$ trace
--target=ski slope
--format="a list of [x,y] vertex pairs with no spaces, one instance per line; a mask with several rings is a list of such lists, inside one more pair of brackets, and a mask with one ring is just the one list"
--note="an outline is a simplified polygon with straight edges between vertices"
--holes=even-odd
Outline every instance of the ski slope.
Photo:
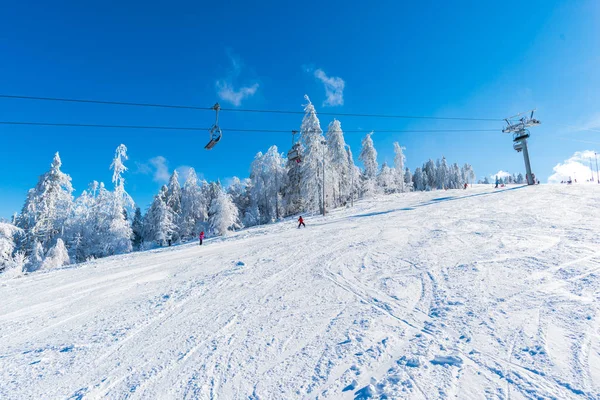
[[600,399],[600,189],[593,185],[545,186],[493,189],[489,186],[462,190],[399,194],[357,203],[353,209],[336,210],[326,217],[307,217],[307,229],[297,229],[294,220],[243,230],[223,239],[208,239],[202,247],[192,244],[114,257],[14,279],[0,279],[0,399],[326,399],[397,398],[519,399],[528,398]]

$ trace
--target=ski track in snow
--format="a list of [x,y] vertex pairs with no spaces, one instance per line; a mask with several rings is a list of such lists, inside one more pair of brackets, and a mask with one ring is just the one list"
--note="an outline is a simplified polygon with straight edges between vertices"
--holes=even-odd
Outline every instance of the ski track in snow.
[[251,228],[226,237],[206,240],[202,247],[195,243],[109,258],[13,279],[0,278],[0,399],[56,398],[67,399],[358,399],[374,398],[447,399],[600,399],[600,242],[599,189],[592,185],[542,186],[497,190],[480,186],[467,190],[399,194],[358,202],[354,208],[334,210],[326,217],[307,218],[307,228],[297,229],[294,221]]

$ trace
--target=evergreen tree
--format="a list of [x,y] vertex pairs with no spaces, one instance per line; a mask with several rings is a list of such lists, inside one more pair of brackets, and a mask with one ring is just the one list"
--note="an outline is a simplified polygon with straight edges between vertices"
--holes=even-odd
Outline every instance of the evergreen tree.
[[363,138],[361,152],[359,158],[359,160],[363,162],[362,189],[363,196],[367,197],[376,194],[376,179],[378,170],[377,153],[374,147],[373,141],[371,137],[373,133],[372,131]]
[[41,269],[50,269],[57,268],[70,263],[69,256],[66,248],[62,239],[58,238],[56,243],[48,252],[46,256],[41,265]]
[[396,175],[395,170],[389,167],[385,161],[382,165],[381,169],[377,178],[378,186],[382,189],[383,193],[387,194],[392,193],[396,191]]
[[14,255],[16,245],[15,241],[16,237],[22,234],[22,230],[11,224],[3,222],[0,222],[0,273],[6,270],[11,269],[16,267]]
[[204,197],[195,171],[192,167],[189,172],[185,183],[181,192],[181,211],[179,221],[180,235],[185,239],[191,239],[196,237],[202,229],[208,218],[208,211],[207,202]]
[[450,181],[449,177],[450,173],[446,159],[443,155],[441,162],[438,159],[438,165],[436,169],[437,181],[436,185],[438,189],[450,188]]
[[142,246],[143,238],[143,220],[140,208],[136,207],[132,224],[132,246],[134,250],[140,250]]
[[287,176],[286,171],[284,166],[285,162],[281,154],[279,154],[276,146],[273,146],[263,155],[260,151],[256,156],[251,166],[251,174],[250,179],[251,183],[250,203],[253,208],[258,208],[261,219],[261,223],[268,223],[277,220],[283,215],[284,209],[282,201],[282,191],[286,184]]
[[407,167],[406,167],[404,175],[404,184],[405,190],[410,191],[413,186],[413,177],[411,172],[409,168]]
[[173,220],[173,214],[166,203],[168,192],[167,186],[163,185],[160,190],[159,194],[157,194],[144,219],[144,242],[154,242],[162,247],[168,240],[172,240],[176,227],[176,226]]
[[241,226],[239,222],[239,212],[233,203],[230,196],[222,190],[221,186],[218,186],[216,194],[211,203],[209,211],[209,225],[212,232],[216,235],[225,235],[230,230],[234,230],[240,228]]
[[108,235],[104,238],[106,242],[106,255],[120,254],[130,252],[132,248],[131,240],[133,236],[132,229],[127,217],[127,208],[131,208],[135,205],[129,194],[125,191],[123,174],[127,171],[123,161],[128,159],[126,146],[122,144],[116,150],[114,158],[111,167],[113,170],[113,176],[112,181],[114,185],[114,191],[112,195],[112,206],[110,210],[108,225]]
[[394,142],[394,150],[395,156],[394,160],[395,180],[397,189],[404,192],[405,179],[404,176],[405,175],[404,170],[404,166],[406,158],[403,153],[403,149],[398,142]]
[[436,177],[437,175],[435,163],[432,159],[429,159],[423,167],[423,174],[425,187],[426,188],[422,190],[431,190],[437,188],[437,181]]
[[300,186],[304,209],[311,211],[318,209],[322,211],[322,194],[323,178],[322,163],[326,149],[324,145],[325,139],[315,109],[308,96],[305,94],[305,99],[309,103],[305,105],[305,113],[301,127],[301,140],[303,152],[303,158],[300,164],[300,173],[301,177]]
[[24,206],[17,220],[17,226],[24,230],[25,236],[19,246],[30,255],[34,250],[34,246],[38,241],[44,249],[49,249],[64,232],[65,223],[71,211],[73,201],[72,192],[71,177],[60,170],[62,163],[58,153],[56,153],[52,162],[50,170],[41,176],[35,188],[29,190]]
[[349,163],[346,149],[346,145],[340,121],[335,119],[329,124],[326,136],[328,149],[328,165],[326,177],[327,181],[326,186],[331,188],[331,198],[333,207],[337,207],[347,202],[351,188],[350,163]]
[[171,219],[175,225],[175,228],[170,239],[173,241],[179,241],[181,234],[181,206],[182,192],[179,180],[178,172],[174,170],[169,180],[167,187],[168,189],[165,202],[169,213],[171,214]]

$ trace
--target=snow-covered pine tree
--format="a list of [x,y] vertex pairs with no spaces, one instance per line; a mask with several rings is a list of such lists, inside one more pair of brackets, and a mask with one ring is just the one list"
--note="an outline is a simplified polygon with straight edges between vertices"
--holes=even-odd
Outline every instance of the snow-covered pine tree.
[[394,193],[396,190],[396,175],[394,170],[387,165],[387,162],[384,162],[379,173],[377,177],[377,182],[383,193],[386,194]]
[[66,248],[62,239],[58,238],[54,246],[47,252],[46,256],[42,262],[41,269],[51,269],[67,265],[70,263],[68,252]]
[[234,176],[230,184],[227,189],[227,193],[231,196],[232,200],[238,209],[240,214],[240,220],[244,221],[246,209],[248,210],[250,203],[250,189],[252,184],[250,179],[248,178],[243,181],[236,176]]
[[[299,160],[287,160],[287,184],[284,190],[284,202],[286,206],[286,215],[292,215],[301,212],[304,208],[304,203],[301,190],[302,178],[302,169],[301,167],[304,156],[304,151],[301,143],[299,143],[297,150],[299,154]],[[258,216],[258,209],[248,204],[247,209],[253,208],[250,220],[255,220]],[[244,224],[247,226],[252,226],[251,224],[247,224],[245,221],[249,219],[244,215]]]
[[524,182],[524,177],[522,173],[519,173],[517,176],[517,182],[515,183],[519,184],[523,184]]
[[168,240],[172,240],[173,234],[176,228],[171,210],[167,207],[166,202],[168,191],[167,185],[163,185],[161,188],[159,193],[155,196],[154,200],[147,213],[144,219],[144,242],[154,242],[162,247]]
[[171,214],[171,219],[175,225],[175,229],[170,240],[175,241],[180,240],[181,222],[181,204],[182,192],[179,180],[179,176],[177,170],[174,170],[170,178],[167,186],[168,190],[166,196],[166,203],[168,210]]
[[483,181],[483,184],[489,185],[490,183],[489,178],[486,176]]
[[423,175],[422,169],[419,167],[417,167],[413,176],[412,179],[414,190],[421,191],[425,190],[426,183],[425,182],[426,179]]
[[438,164],[436,168],[436,181],[437,179],[436,185],[438,189],[443,189],[451,187],[449,180],[449,176],[450,174],[448,164],[445,156],[443,156],[440,163],[438,159]]
[[338,207],[343,204],[348,200],[351,189],[351,184],[350,165],[348,161],[348,155],[346,149],[346,145],[340,121],[335,119],[329,124],[326,136],[329,157],[327,161],[326,176],[327,181],[325,186],[331,188],[331,202],[333,207]]
[[325,141],[319,120],[316,114],[315,108],[306,94],[305,98],[308,103],[305,106],[305,113],[300,130],[303,153],[302,161],[300,164],[300,171],[301,179],[300,183],[301,195],[304,203],[303,208],[308,211],[323,210],[322,200],[323,168],[322,161],[326,152]]
[[425,187],[424,191],[425,190],[434,190],[437,186],[437,181],[436,177],[437,175],[435,163],[432,159],[429,159],[422,168]]
[[241,227],[239,220],[239,211],[228,194],[218,184],[215,196],[211,203],[209,211],[209,225],[212,233],[216,235],[225,235],[230,230],[234,230]]
[[363,162],[362,187],[362,193],[364,197],[369,197],[376,194],[376,179],[378,170],[377,155],[371,135],[375,132],[370,132],[363,138],[361,151],[358,159]]
[[276,146],[272,146],[264,155],[260,151],[256,156],[251,166],[251,173],[250,178],[251,182],[250,203],[253,207],[258,207],[261,218],[261,223],[267,223],[272,222],[280,218],[283,214],[284,209],[281,195],[282,191],[286,184],[287,178],[285,167],[285,162],[281,154],[279,154]]
[[5,270],[11,269],[16,267],[14,256],[15,247],[16,245],[15,240],[17,236],[22,234],[24,232],[12,224],[4,222],[0,222],[0,274]]
[[404,172],[404,166],[406,158],[403,153],[403,147],[400,146],[398,142],[394,142],[394,151],[395,155],[394,159],[395,181],[397,190],[403,192],[405,191],[404,187],[405,183]]
[[404,185],[405,191],[411,191],[413,186],[413,177],[411,172],[409,168],[407,167],[406,167],[404,175]]
[[208,217],[208,205],[203,195],[195,170],[192,168],[189,172],[181,192],[181,213],[179,221],[180,235],[185,239],[192,239],[196,238],[206,222]]
[[136,207],[132,224],[132,246],[133,250],[140,250],[142,246],[143,238],[143,219],[141,211],[139,207]]
[[125,180],[123,175],[127,170],[123,162],[128,159],[127,154],[127,147],[122,144],[117,147],[111,167],[113,171],[112,181],[114,186],[114,191],[112,194],[112,205],[110,212],[108,226],[108,234],[105,240],[106,255],[112,255],[130,252],[132,248],[131,240],[133,236],[132,228],[130,223],[126,216],[127,208],[131,209],[135,206],[133,200],[125,190],[124,186]]
[[361,173],[359,168],[355,164],[353,158],[353,154],[350,147],[348,145],[347,150],[347,156],[349,168],[350,178],[350,193],[349,191],[350,200],[355,199],[356,201],[357,196],[360,192],[361,178]]
[[19,248],[30,254],[34,251],[34,243],[39,242],[44,250],[49,249],[64,232],[65,223],[71,211],[73,200],[72,194],[73,190],[70,176],[62,172],[60,168],[62,164],[59,154],[56,152],[49,171],[41,175],[35,188],[29,190],[25,203],[17,220],[17,226],[24,230],[25,234],[23,240],[19,242]]

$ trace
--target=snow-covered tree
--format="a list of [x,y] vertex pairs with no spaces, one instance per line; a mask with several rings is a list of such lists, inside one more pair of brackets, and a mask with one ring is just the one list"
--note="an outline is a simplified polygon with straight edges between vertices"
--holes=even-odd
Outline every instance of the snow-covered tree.
[[168,240],[172,240],[176,227],[175,222],[173,219],[173,214],[167,205],[166,202],[168,191],[167,186],[163,185],[160,190],[159,194],[157,194],[144,219],[144,242],[154,242],[162,247]]
[[132,224],[132,246],[134,250],[138,250],[141,248],[143,240],[143,219],[141,211],[139,207],[136,207]]
[[60,168],[62,163],[58,153],[56,153],[52,162],[50,170],[41,176],[35,188],[29,190],[25,203],[17,220],[17,224],[25,233],[24,238],[19,247],[29,254],[33,253],[35,243],[39,242],[43,249],[49,249],[64,232],[65,223],[71,211],[73,199],[72,195],[73,189],[70,176],[62,172]]
[[349,195],[351,200],[357,198],[358,193],[360,193],[361,177],[361,173],[359,168],[355,164],[353,158],[353,154],[350,147],[347,147],[347,155],[349,170],[350,178],[350,191]]
[[110,212],[108,224],[108,234],[105,238],[106,242],[106,255],[126,253],[132,251],[132,245],[131,241],[133,234],[131,225],[127,218],[127,209],[133,208],[134,204],[133,200],[125,190],[124,186],[125,180],[122,176],[127,170],[123,162],[128,159],[126,146],[122,144],[116,149],[114,160],[111,165],[113,172],[112,181],[114,185],[114,191],[112,194],[112,206]]
[[363,196],[368,197],[376,194],[376,178],[378,170],[377,155],[373,142],[372,137],[373,132],[370,132],[363,138],[361,151],[358,159],[363,162],[362,190]]
[[241,227],[239,220],[239,212],[232,200],[229,194],[226,193],[219,184],[216,195],[211,203],[209,211],[209,225],[213,234],[218,235],[225,235],[230,230],[234,230]]
[[410,191],[413,186],[413,177],[411,172],[409,168],[407,167],[406,167],[404,175],[404,186],[406,191]]
[[449,174],[450,174],[447,161],[443,155],[441,162],[438,159],[438,163],[436,167],[436,187],[439,189],[450,188],[449,179]]
[[189,172],[181,192],[181,211],[179,221],[180,235],[185,239],[195,238],[202,229],[208,218],[208,205],[204,198],[202,190],[199,184],[195,170],[192,168]]
[[180,239],[181,223],[181,206],[182,192],[179,180],[179,176],[177,170],[174,170],[170,178],[167,186],[168,190],[166,196],[165,202],[167,206],[168,210],[171,214],[171,219],[176,226],[171,238],[172,241],[177,241]]
[[51,269],[67,265],[70,263],[68,251],[67,250],[62,239],[58,238],[56,243],[47,253],[41,265],[41,269]]
[[394,160],[395,180],[396,186],[399,191],[404,192],[405,178],[404,166],[406,159],[403,153],[403,147],[400,146],[398,142],[394,142],[394,151],[395,155]]
[[257,206],[261,217],[261,223],[268,223],[277,220],[283,215],[284,211],[282,200],[282,191],[286,184],[287,178],[285,167],[285,160],[279,152],[276,146],[272,146],[264,155],[260,151],[256,156],[251,166],[250,182],[251,180],[250,201],[251,208]]
[[328,149],[328,154],[326,180],[327,178],[326,186],[331,188],[331,204],[334,208],[346,203],[351,189],[351,183],[350,166],[348,159],[345,141],[340,121],[335,119],[329,124],[326,136]]
[[[521,172],[517,175],[517,179],[516,183],[519,184],[523,184],[525,182],[524,177]],[[486,178],[487,180],[487,177]]]
[[425,190],[427,184],[426,183],[426,179],[423,175],[422,169],[420,167],[416,167],[414,175],[413,173],[413,184],[414,190],[422,191]]
[[17,236],[22,234],[22,230],[11,224],[3,222],[0,222],[0,273],[6,270],[11,269],[16,267],[14,256],[15,248],[16,245],[15,240]]
[[392,193],[396,191],[397,186],[396,185],[396,181],[397,177],[394,169],[390,168],[387,164],[387,162],[384,162],[379,173],[377,177],[377,182],[380,189],[386,194]]
[[426,178],[424,182],[425,186],[425,190],[431,190],[437,188],[437,181],[436,177],[437,175],[435,163],[432,159],[429,159],[423,167],[423,178]]
[[300,130],[303,155],[302,161],[300,164],[300,171],[301,179],[300,183],[301,195],[304,203],[303,208],[310,211],[323,209],[322,198],[323,174],[323,159],[326,151],[325,140],[315,108],[306,94],[304,99],[308,102],[305,106],[305,113]]
[[[230,195],[232,200],[238,209],[240,214],[240,218],[243,222],[245,215],[245,213],[248,209],[250,205],[250,195],[252,184],[251,179],[248,178],[243,180],[243,181],[236,176],[234,176],[230,184],[227,189],[227,193]],[[284,167],[284,173],[288,173],[287,172]],[[287,176],[285,178],[287,181]]]

